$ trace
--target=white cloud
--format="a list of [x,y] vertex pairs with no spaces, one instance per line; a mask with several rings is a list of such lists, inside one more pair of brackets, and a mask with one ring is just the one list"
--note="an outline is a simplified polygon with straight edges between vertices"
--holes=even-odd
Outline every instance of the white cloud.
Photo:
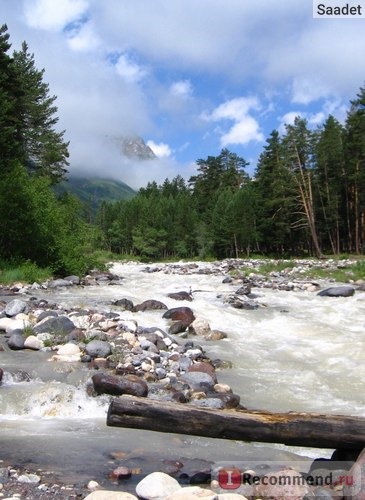
[[69,39],[68,43],[71,48],[76,51],[91,51],[95,49],[100,46],[101,42],[95,32],[94,28],[91,23],[84,23],[80,28],[76,34]]
[[245,145],[252,141],[260,142],[264,140],[264,136],[256,119],[250,115],[250,111],[259,109],[259,101],[254,97],[242,97],[227,101],[220,105],[210,114],[206,114],[201,117],[208,121],[220,122],[223,120],[231,120],[235,124],[226,132],[221,132],[221,146],[225,147],[231,144],[240,144]]
[[158,158],[166,158],[171,156],[172,152],[172,151],[168,144],[162,143],[156,143],[152,140],[148,140],[146,144],[151,148]]
[[187,97],[191,96],[193,92],[193,88],[191,83],[190,80],[181,80],[176,82],[171,85],[170,90],[171,95],[179,97]]
[[321,81],[314,78],[311,80],[307,78],[294,78],[292,86],[292,102],[294,103],[307,105],[314,101],[318,100],[322,98],[327,97],[332,94],[332,93],[328,86],[323,84]]
[[28,0],[24,3],[25,13],[25,17],[28,25],[35,28],[53,31],[60,31],[69,23],[81,18],[86,12],[88,8],[88,2],[85,0]]
[[144,78],[146,74],[146,70],[135,62],[132,59],[127,53],[122,53],[119,57],[117,62],[115,66],[117,72],[126,82],[131,83],[136,83],[140,81]]
[[291,111],[284,114],[284,115],[279,118],[280,124],[278,128],[278,130],[280,134],[284,134],[286,132],[286,128],[285,125],[290,125],[294,124],[295,118],[299,116],[300,117],[305,118],[304,114],[299,111]]

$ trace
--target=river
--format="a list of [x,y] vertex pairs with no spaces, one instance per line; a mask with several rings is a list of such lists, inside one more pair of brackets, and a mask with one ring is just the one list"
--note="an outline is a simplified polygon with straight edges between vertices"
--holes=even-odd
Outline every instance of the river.
[[[231,285],[222,283],[223,274],[177,274],[170,272],[142,272],[146,265],[134,263],[115,263],[111,270],[124,278],[121,286],[69,287],[55,291],[41,290],[34,293],[38,298],[46,298],[66,305],[95,306],[103,310],[113,310],[111,300],[127,298],[137,303],[147,299],[161,300],[169,307],[183,305],[167,297],[167,293],[193,289],[194,301],[188,304],[197,316],[208,320],[212,328],[228,333],[227,339],[215,342],[201,342],[210,358],[218,358],[231,361],[234,368],[218,371],[218,381],[228,383],[241,398],[241,403],[248,408],[282,411],[307,411],[364,416],[365,360],[364,334],[365,318],[365,292],[357,291],[353,297],[343,298],[321,297],[310,291],[282,291],[265,288],[254,290],[262,307],[256,310],[237,310],[223,302],[223,297],[236,289]],[[203,460],[224,461],[297,459],[309,461],[310,457],[330,456],[333,450],[321,450],[220,440],[105,427],[109,397],[92,398],[86,395],[85,386],[90,376],[86,365],[78,367],[47,362],[47,353],[24,351],[0,351],[0,366],[6,371],[0,391],[0,458],[15,464],[26,464],[52,471],[66,482],[81,482],[95,479],[110,488],[108,475],[115,465],[114,452],[127,457],[129,466],[140,468],[145,473],[161,469],[164,460]],[[167,324],[160,311],[132,313],[125,311],[125,318],[135,318],[141,326],[158,326],[166,330]],[[24,380],[14,373],[20,368],[30,375],[30,380]],[[210,265],[200,264],[200,269]]]

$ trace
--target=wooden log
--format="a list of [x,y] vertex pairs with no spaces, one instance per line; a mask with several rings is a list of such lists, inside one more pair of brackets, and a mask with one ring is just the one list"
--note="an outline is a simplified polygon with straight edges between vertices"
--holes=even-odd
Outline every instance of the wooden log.
[[321,448],[361,449],[365,447],[365,418],[337,415],[325,415],[314,413],[274,413],[259,410],[251,411],[239,409],[231,410],[216,410],[200,408],[186,404],[167,402],[129,396],[121,396],[111,402],[107,416],[107,425],[111,426],[149,430],[161,432],[195,435],[207,437],[253,442],[282,443],[288,445]]

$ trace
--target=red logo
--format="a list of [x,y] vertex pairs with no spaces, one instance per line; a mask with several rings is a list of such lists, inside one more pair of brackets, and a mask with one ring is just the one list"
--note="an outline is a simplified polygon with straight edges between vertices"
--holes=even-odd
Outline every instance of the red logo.
[[224,489],[233,490],[238,489],[241,484],[241,471],[236,468],[223,468],[218,471],[218,482],[220,487]]

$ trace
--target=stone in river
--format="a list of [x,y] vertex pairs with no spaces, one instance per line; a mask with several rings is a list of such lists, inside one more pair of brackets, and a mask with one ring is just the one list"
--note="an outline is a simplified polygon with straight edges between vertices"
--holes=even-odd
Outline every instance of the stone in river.
[[72,281],[70,281],[66,279],[57,279],[49,282],[48,287],[51,288],[64,287],[71,286],[73,285]]
[[178,308],[173,308],[168,310],[164,313],[163,318],[172,320],[173,321],[178,321],[182,322],[182,325],[185,325],[185,328],[189,326],[195,319],[195,317],[193,311],[188,307],[176,307]]
[[138,496],[146,500],[159,500],[168,496],[181,489],[181,487],[177,480],[166,474],[161,472],[153,472],[147,476],[138,483],[136,487],[136,492]]
[[349,297],[354,295],[355,291],[355,290],[352,286],[348,286],[344,285],[345,286],[340,286],[332,287],[328,288],[317,293],[318,296],[337,297]]
[[201,318],[197,318],[190,324],[189,328],[189,332],[192,332],[200,336],[206,336],[211,330],[209,323],[205,320]]
[[133,312],[136,312],[150,310],[157,310],[168,309],[166,305],[163,303],[157,300],[147,300],[137,305],[133,308]]
[[192,301],[193,299],[192,294],[185,291],[179,291],[181,292],[170,293],[169,292],[168,297],[174,299],[174,300],[183,301],[181,300]]
[[118,299],[112,302],[113,305],[120,307],[124,310],[131,311],[133,310],[134,306],[133,302],[130,300],[126,298],[122,298],[124,299]]
[[61,334],[65,334],[69,333],[76,328],[73,322],[66,316],[60,316],[56,317],[49,317],[44,319],[35,325],[34,330],[35,333],[43,333],[48,332],[46,333]]
[[35,350],[39,350],[43,348],[44,346],[44,342],[33,335],[30,335],[25,339],[24,344],[24,348]]
[[148,386],[146,382],[138,376],[132,375],[126,375],[121,377],[110,375],[103,373],[98,373],[93,375],[92,379],[95,391],[99,394],[106,393],[104,394],[118,395],[127,394],[140,397],[146,397],[148,393]]
[[8,345],[10,349],[15,350],[20,350],[24,349],[24,344],[25,340],[24,336],[20,333],[13,333],[8,340]]
[[110,343],[106,341],[98,340],[93,340],[87,344],[85,350],[87,354],[93,358],[100,357],[105,358],[110,355],[112,351]]
[[197,390],[202,390],[205,392],[212,391],[215,384],[215,381],[209,374],[201,372],[190,372],[182,375],[181,380],[189,385],[192,389]]
[[24,301],[19,299],[14,299],[7,304],[5,308],[5,312],[6,316],[11,317],[17,316],[16,315],[27,311],[27,302]]

